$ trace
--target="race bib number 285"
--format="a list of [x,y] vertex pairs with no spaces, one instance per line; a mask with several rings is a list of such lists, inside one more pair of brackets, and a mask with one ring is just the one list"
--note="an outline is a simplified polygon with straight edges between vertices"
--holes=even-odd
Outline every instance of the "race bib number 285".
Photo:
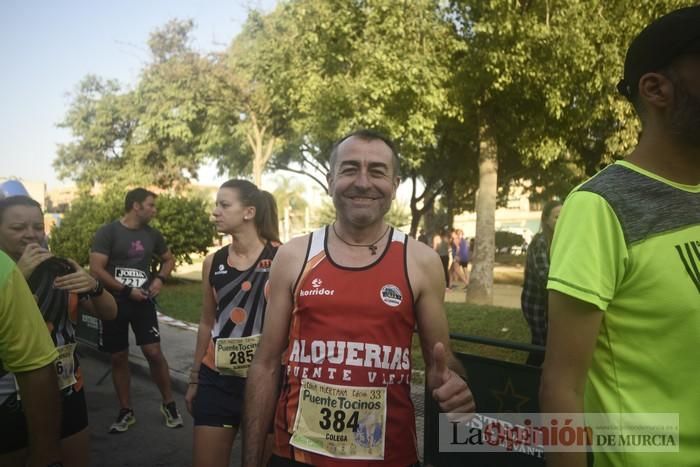
[[253,336],[236,338],[218,338],[215,344],[215,365],[220,374],[224,374],[242,377],[247,377],[247,373],[256,351],[259,344],[261,335],[258,334]]
[[290,443],[297,448],[336,458],[375,460],[382,460],[384,456],[384,446],[386,427],[386,387],[355,387],[334,385],[305,379],[301,383],[298,406],[293,433]]

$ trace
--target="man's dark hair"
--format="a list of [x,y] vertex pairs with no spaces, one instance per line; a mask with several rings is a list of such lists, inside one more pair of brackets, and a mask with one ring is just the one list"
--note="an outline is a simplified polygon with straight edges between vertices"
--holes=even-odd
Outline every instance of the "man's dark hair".
[[640,79],[644,74],[652,72],[659,72],[673,63],[676,58],[688,53],[700,53],[700,29],[698,25],[700,18],[700,5],[675,10],[658,18],[645,27],[631,42],[625,56],[623,77],[617,86],[618,91],[630,101],[637,95]]
[[40,204],[35,200],[30,197],[22,195],[15,196],[11,196],[6,198],[0,198],[0,224],[3,220],[4,212],[9,208],[15,206],[23,206],[36,207],[43,214]]
[[131,211],[134,203],[142,203],[150,196],[156,199],[157,195],[150,191],[140,187],[132,190],[127,193],[125,199],[125,214]]
[[393,159],[394,176],[400,176],[400,160],[395,143],[387,136],[375,130],[369,129],[359,129],[347,134],[335,142],[331,150],[330,159],[330,165],[329,169],[331,174],[333,173],[337,157],[339,147],[343,142],[352,137],[356,137],[365,141],[372,141],[379,140],[385,143],[391,150]]

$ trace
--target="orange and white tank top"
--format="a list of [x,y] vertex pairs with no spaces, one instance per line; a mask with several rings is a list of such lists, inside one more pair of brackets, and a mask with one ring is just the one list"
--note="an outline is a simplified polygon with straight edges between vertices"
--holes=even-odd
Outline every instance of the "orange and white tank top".
[[289,344],[284,357],[285,373],[275,416],[275,454],[317,466],[351,466],[374,465],[407,466],[417,462],[417,448],[413,405],[410,396],[411,362],[411,344],[415,321],[414,299],[408,278],[406,258],[407,235],[391,228],[388,245],[374,263],[362,268],[345,267],[334,263],[327,251],[328,227],[311,233],[305,264],[294,288],[294,307],[290,325]]

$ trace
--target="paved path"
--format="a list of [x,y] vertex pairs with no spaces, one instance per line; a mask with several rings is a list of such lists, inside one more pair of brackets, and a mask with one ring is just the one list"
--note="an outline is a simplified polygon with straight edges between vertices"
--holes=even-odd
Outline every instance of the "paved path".
[[[163,351],[169,364],[174,391],[179,394],[177,401],[179,407],[184,411],[184,397],[187,387],[187,380],[193,361],[193,355],[196,339],[196,327],[188,323],[180,322],[164,315],[159,315],[159,320]],[[420,384],[416,384],[411,387],[412,398],[416,411],[417,436],[419,445],[419,451],[422,460],[423,444],[424,387]],[[129,357],[132,369],[138,378],[150,378],[148,365],[139,348],[135,344],[132,333],[130,333],[130,353]],[[81,345],[82,352],[92,358],[100,359],[106,362],[108,355]],[[107,393],[113,390],[111,386],[111,378],[106,378],[102,385],[108,387]],[[108,415],[113,416],[115,402],[111,401]],[[105,397],[106,401],[110,397]]]
[[[183,396],[187,388],[187,380],[192,364],[197,328],[195,324],[183,322],[176,320],[164,315],[159,315],[163,351],[169,363],[174,390],[181,395],[177,404],[184,409],[184,403]],[[494,284],[494,305],[512,308],[519,308],[521,286],[505,284]],[[411,389],[413,402],[416,410],[417,435],[419,444],[419,451],[422,460],[423,446],[424,408],[424,389],[422,384],[415,384]],[[142,377],[149,378],[149,372],[147,362],[134,342],[133,335],[130,335],[130,361],[135,372]],[[180,266],[175,276],[182,278],[194,280],[201,280],[201,264]],[[462,289],[453,289],[446,294],[446,301],[453,302],[466,302],[466,292]],[[96,351],[89,352],[85,350],[90,356],[107,360],[107,355]],[[509,268],[505,273],[511,276],[519,274],[518,268]],[[111,391],[111,382],[108,378],[104,383]]]

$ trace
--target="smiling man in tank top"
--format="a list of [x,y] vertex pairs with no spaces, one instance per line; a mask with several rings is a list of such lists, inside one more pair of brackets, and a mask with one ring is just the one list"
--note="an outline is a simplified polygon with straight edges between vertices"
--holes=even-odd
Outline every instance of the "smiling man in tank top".
[[[249,374],[249,386],[257,389],[246,393],[244,429],[244,465],[260,465],[265,435],[273,421],[275,444],[272,466],[316,465],[329,466],[380,465],[407,466],[417,463],[414,409],[410,398],[411,342],[414,326],[418,328],[430,388],[442,411],[457,413],[474,412],[473,396],[463,378],[465,372],[450,352],[448,327],[443,307],[445,285],[439,258],[432,249],[388,225],[383,218],[389,210],[400,181],[398,155],[391,140],[371,130],[360,130],[340,139],[331,152],[328,185],[337,213],[335,223],[282,245],[272,265],[264,335]],[[281,388],[268,382],[279,380],[283,371]],[[284,368],[278,365],[283,355]]]

